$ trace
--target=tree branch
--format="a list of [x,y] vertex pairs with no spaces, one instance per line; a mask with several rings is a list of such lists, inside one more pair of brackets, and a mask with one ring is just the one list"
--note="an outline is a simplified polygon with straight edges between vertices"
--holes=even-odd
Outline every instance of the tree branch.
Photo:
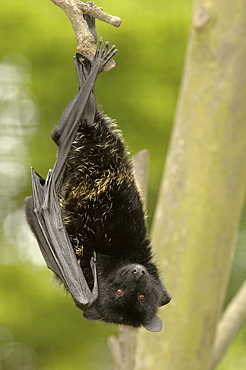
[[[119,27],[121,23],[121,18],[113,16],[106,13],[99,7],[86,3],[84,3],[79,0],[51,0],[54,4],[62,8],[62,9],[66,14],[70,21],[74,30],[76,38],[77,50],[78,51],[90,57],[94,56],[96,50],[96,46],[92,35],[88,28],[87,24],[82,14],[90,15],[102,21],[104,21],[116,27]],[[111,59],[107,64],[104,69],[105,72],[111,69],[115,66],[115,62]]]
[[92,16],[100,20],[110,24],[116,27],[119,27],[121,24],[121,20],[119,17],[110,15],[106,13],[105,13],[101,7],[97,7],[96,5],[92,6],[89,4],[80,2],[80,6],[83,13],[83,14],[87,14]]
[[221,359],[230,345],[236,337],[246,320],[246,279],[235,296],[229,304],[223,314],[217,326],[215,335],[215,339],[213,348],[212,361],[212,369],[214,369]]

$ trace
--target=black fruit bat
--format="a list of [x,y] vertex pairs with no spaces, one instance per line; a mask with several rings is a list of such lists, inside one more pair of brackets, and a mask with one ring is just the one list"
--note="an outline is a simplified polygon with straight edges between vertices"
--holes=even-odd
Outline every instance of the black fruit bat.
[[[84,311],[84,317],[93,321],[101,320],[138,327],[142,325],[150,331],[159,331],[162,327],[161,319],[156,314],[159,306],[167,304],[171,298],[160,280],[156,266],[152,262],[151,244],[147,237],[145,216],[141,199],[134,178],[132,165],[118,129],[112,120],[102,113],[96,106],[94,87],[95,80],[106,64],[117,51],[113,45],[109,50],[107,41],[102,49],[100,39],[93,59],[79,53],[74,59],[80,87],[78,92],[63,114],[51,136],[58,146],[57,159],[53,169],[49,171],[46,181],[31,168],[33,195],[26,199],[26,212],[28,221],[36,237],[47,265],[58,277],[70,293],[77,307]],[[86,17],[91,26],[93,19]]]

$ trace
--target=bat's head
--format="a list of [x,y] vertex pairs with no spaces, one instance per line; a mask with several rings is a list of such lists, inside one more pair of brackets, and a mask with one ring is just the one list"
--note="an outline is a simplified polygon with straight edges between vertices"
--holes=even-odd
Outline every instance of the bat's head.
[[98,270],[98,282],[99,294],[98,298],[93,306],[84,311],[84,317],[92,321],[97,321],[101,320],[112,323],[129,325],[135,327],[144,326],[147,330],[156,332],[162,330],[162,321],[156,314],[159,307],[166,304],[172,299],[158,277],[157,270],[153,264],[150,263],[145,267],[139,264],[128,264],[115,269],[110,268],[110,273]]

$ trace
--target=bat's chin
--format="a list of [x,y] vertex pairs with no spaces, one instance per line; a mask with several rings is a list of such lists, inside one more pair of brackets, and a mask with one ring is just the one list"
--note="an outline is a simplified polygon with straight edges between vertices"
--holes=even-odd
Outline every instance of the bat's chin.
[[85,318],[90,321],[100,321],[104,320],[103,316],[98,312],[95,306],[92,306],[90,307],[83,312],[83,314],[84,318]]

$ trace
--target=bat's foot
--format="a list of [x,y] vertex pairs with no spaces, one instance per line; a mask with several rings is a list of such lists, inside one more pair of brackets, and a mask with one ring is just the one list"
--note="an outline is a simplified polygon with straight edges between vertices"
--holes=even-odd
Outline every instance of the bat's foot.
[[102,71],[104,67],[112,57],[116,54],[118,50],[114,44],[109,50],[109,41],[105,42],[104,46],[101,50],[102,42],[102,38],[100,38],[98,42],[98,45],[93,59],[84,54],[80,52],[76,52],[76,57],[79,61],[79,58],[83,58],[84,60],[89,61],[91,65],[94,64],[99,64],[99,73]]
[[102,39],[101,37],[98,42],[98,44],[95,55],[94,59],[99,58],[101,59],[105,66],[109,60],[117,53],[118,49],[117,50],[115,45],[113,45],[109,50],[109,43],[110,42],[106,41],[102,50],[101,51]]

